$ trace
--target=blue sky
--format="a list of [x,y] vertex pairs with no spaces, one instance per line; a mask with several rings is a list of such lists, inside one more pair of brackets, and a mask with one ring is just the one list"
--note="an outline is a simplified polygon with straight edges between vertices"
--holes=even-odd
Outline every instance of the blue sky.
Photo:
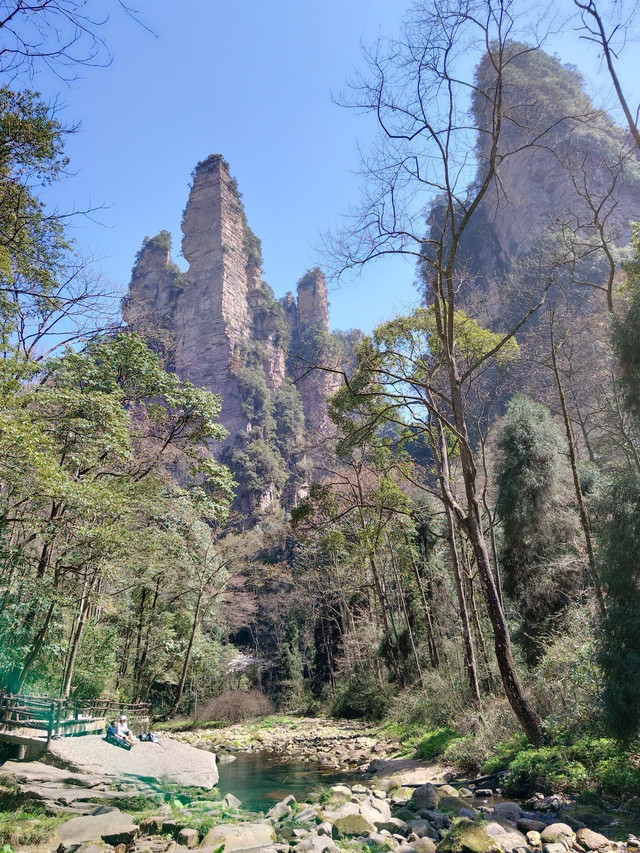
[[[66,86],[53,77],[39,77],[34,84],[50,100],[59,92],[64,105],[63,120],[81,125],[66,145],[73,173],[54,194],[60,208],[104,207],[89,218],[79,219],[73,231],[79,247],[96,255],[99,268],[112,287],[125,290],[135,253],[144,237],[167,228],[174,236],[174,256],[180,252],[180,222],[194,165],[212,153],[223,153],[239,183],[251,227],[263,241],[264,276],[279,297],[292,288],[305,270],[317,263],[320,235],[337,222],[357,195],[359,178],[353,173],[358,164],[357,139],[364,146],[373,130],[372,120],[336,106],[331,99],[360,62],[360,44],[397,30],[406,3],[400,0],[325,0],[321,3],[251,0],[223,3],[205,0],[139,0],[136,6],[149,33],[116,8],[101,31],[114,57],[108,68],[81,68],[80,79]],[[355,280],[330,285],[332,327],[370,329],[378,322],[410,308],[417,301],[412,264],[397,258],[370,266]],[[578,64],[598,86],[598,65],[568,29],[550,43],[562,60]],[[625,74],[636,83],[638,76],[629,55],[637,46],[629,45]]]

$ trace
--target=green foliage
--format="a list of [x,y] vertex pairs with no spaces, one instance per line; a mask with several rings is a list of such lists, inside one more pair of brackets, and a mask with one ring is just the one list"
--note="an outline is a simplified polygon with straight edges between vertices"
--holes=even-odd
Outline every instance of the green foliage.
[[302,656],[300,650],[300,635],[298,625],[294,618],[290,616],[286,629],[280,655],[279,708],[284,709],[296,709],[303,693],[304,681],[304,670]]
[[588,772],[583,764],[569,757],[566,750],[560,747],[545,747],[536,750],[532,749],[523,751],[509,764],[509,774],[505,782],[505,790],[509,795],[526,796],[539,791],[546,794],[561,792],[574,792],[582,788],[588,780]]
[[518,733],[502,741],[499,741],[492,745],[492,755],[483,762],[481,771],[485,774],[492,774],[504,769],[520,752],[528,747],[529,743],[526,737],[522,734]]
[[382,720],[388,709],[390,700],[388,696],[380,686],[372,672],[366,671],[351,674],[340,681],[334,693],[331,710],[333,716],[346,719],[357,719]]
[[261,494],[272,483],[276,489],[282,489],[288,477],[284,461],[278,452],[263,440],[258,439],[250,443],[245,447],[240,447],[233,450],[230,460],[230,466],[242,490],[248,493]]
[[522,622],[517,635],[530,665],[537,663],[543,651],[545,637],[553,627],[559,613],[566,607],[572,592],[578,588],[580,564],[571,559],[572,539],[576,530],[576,515],[567,509],[568,495],[562,479],[568,480],[564,443],[548,409],[526,397],[517,394],[511,402],[498,437],[500,456],[496,476],[498,490],[496,509],[502,525],[501,564],[504,592],[516,603]]
[[640,794],[640,764],[635,748],[623,749],[612,739],[585,736],[572,743],[558,744],[537,750],[523,750],[509,763],[509,772],[505,784],[505,791],[511,795],[524,796],[540,791],[544,793],[588,791],[623,800]]
[[450,726],[446,726],[425,734],[420,740],[417,746],[417,753],[418,757],[424,760],[430,760],[442,754],[452,741],[460,737],[460,733]]
[[637,735],[640,728],[640,684],[636,676],[640,662],[640,626],[637,615],[640,604],[640,479],[635,473],[620,474],[607,491],[603,503],[604,517],[599,530],[601,575],[607,594],[607,611],[603,621],[598,658],[604,674],[604,708],[605,720],[611,732],[625,741]]

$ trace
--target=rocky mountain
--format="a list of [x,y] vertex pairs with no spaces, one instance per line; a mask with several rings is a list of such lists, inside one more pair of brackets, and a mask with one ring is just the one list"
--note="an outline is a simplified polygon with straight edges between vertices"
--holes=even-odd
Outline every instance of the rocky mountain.
[[170,367],[183,378],[222,396],[221,421],[228,431],[228,438],[217,451],[233,470],[240,485],[239,508],[252,513],[278,500],[290,505],[306,486],[313,449],[330,430],[325,401],[337,387],[335,373],[313,369],[317,363],[335,364],[340,361],[341,342],[330,333],[328,295],[324,273],[318,268],[309,271],[298,281],[296,297],[290,292],[279,301],[262,278],[261,243],[249,226],[238,187],[222,155],[212,155],[197,165],[182,225],[182,250],[189,267],[184,273],[171,259],[171,235],[165,231],[152,238],[146,238],[136,259],[123,313],[126,324],[141,331],[165,351]]

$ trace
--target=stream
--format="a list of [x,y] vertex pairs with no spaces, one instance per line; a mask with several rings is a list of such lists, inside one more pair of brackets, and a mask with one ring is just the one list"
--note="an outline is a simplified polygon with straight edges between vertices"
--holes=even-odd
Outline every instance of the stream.
[[252,811],[266,811],[290,794],[294,795],[297,800],[303,800],[310,791],[320,785],[328,786],[340,783],[353,784],[361,780],[361,775],[332,769],[313,762],[265,751],[266,752],[237,753],[234,761],[218,762],[219,782],[217,786],[222,796],[231,793],[240,799],[243,807]]

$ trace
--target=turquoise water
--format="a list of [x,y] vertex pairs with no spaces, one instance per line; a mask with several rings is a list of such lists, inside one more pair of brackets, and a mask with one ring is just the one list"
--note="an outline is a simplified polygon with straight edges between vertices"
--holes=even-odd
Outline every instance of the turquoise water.
[[348,784],[361,780],[361,775],[342,772],[311,762],[267,752],[237,753],[235,761],[218,763],[219,778],[218,787],[222,796],[230,792],[242,801],[243,807],[253,811],[265,811],[290,794],[294,795],[298,801],[303,801],[307,793],[319,785],[331,785],[343,782]]

